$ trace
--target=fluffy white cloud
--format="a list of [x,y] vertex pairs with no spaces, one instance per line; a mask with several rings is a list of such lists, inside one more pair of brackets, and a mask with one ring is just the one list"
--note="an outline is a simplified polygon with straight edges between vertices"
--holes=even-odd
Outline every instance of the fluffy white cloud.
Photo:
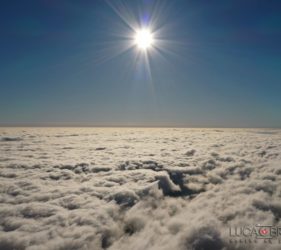
[[280,249],[280,244],[265,245],[261,240],[251,244],[236,244],[230,241],[229,226],[266,225],[280,226],[281,208],[281,130],[263,130],[166,129],[101,129],[95,128],[75,129],[71,128],[29,129],[2,129],[0,132],[0,250],[23,249],[33,250],[48,249],[86,249],[136,250],[201,249]]

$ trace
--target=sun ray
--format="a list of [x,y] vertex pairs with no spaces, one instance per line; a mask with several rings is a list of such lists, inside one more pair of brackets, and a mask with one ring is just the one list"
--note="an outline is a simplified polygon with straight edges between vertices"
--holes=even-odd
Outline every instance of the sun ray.
[[161,2],[157,1],[150,5],[140,5],[135,9],[130,8],[130,5],[121,0],[105,0],[107,4],[119,18],[119,22],[114,23],[115,28],[107,35],[112,42],[104,43],[99,53],[95,59],[95,63],[104,63],[109,61],[128,52],[132,53],[132,63],[130,64],[131,72],[137,74],[141,73],[143,78],[147,82],[152,93],[154,93],[154,89],[153,73],[151,67],[152,60],[158,60],[168,62],[171,55],[175,56],[178,52],[173,48],[178,46],[173,40],[165,39],[169,33],[170,25],[165,22],[164,16],[166,16],[169,10],[170,2],[165,1]]

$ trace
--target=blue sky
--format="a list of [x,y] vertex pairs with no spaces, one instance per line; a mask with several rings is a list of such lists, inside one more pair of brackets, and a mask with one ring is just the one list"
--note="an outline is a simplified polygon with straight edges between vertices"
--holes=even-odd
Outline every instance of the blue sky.
[[[219,0],[210,1],[190,0],[158,1],[154,0],[120,1],[87,0],[83,1],[49,1],[45,0],[15,1],[1,1],[0,16],[0,88],[0,125],[47,125],[78,126],[82,125],[95,126],[193,126],[206,127],[281,127],[281,5],[281,1]],[[140,26],[151,25],[151,30],[157,34],[155,41],[155,49],[147,51],[149,67],[140,50],[134,46],[122,53],[122,49],[127,46],[135,32],[129,27],[136,24]]]

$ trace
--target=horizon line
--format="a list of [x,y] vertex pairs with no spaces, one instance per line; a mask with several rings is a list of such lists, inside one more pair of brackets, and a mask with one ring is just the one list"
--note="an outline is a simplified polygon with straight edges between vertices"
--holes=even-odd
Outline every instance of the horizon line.
[[97,125],[89,124],[71,124],[73,125],[67,124],[32,124],[25,123],[21,124],[0,124],[0,128],[24,128],[22,127],[29,128],[188,128],[193,129],[191,128],[196,128],[201,129],[199,128],[222,129],[281,129],[281,127],[275,126],[268,127],[266,126],[215,126],[187,125],[147,125],[135,124],[122,125],[118,124],[112,125],[101,124]]

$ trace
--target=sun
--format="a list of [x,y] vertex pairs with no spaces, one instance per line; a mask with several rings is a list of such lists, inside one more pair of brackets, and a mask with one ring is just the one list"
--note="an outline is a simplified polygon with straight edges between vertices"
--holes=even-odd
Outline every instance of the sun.
[[153,34],[149,31],[151,30],[145,29],[141,29],[136,32],[134,41],[136,46],[140,49],[145,50],[149,49],[153,44],[154,43]]

